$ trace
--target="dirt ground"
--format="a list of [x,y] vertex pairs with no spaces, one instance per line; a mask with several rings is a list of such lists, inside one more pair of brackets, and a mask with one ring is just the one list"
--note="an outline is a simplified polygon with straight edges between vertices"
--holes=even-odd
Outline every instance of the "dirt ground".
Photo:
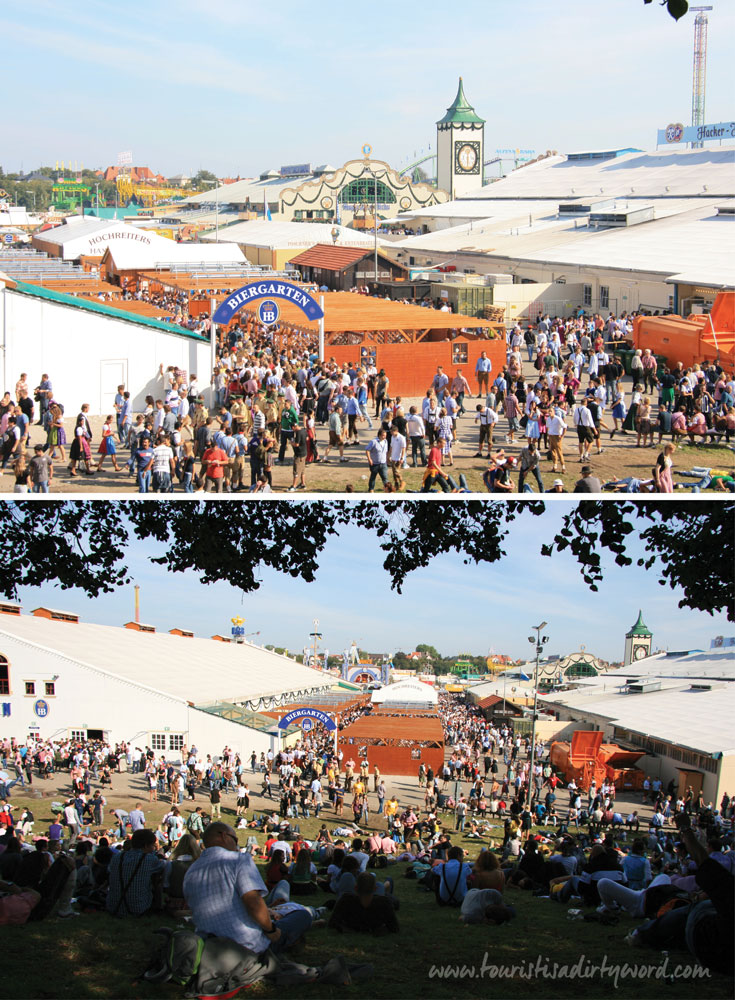
[[[307,493],[343,493],[348,484],[355,493],[367,492],[369,473],[365,451],[374,433],[363,423],[359,429],[360,447],[345,446],[346,462],[340,463],[337,451],[330,452],[329,464],[310,464],[306,471]],[[591,464],[594,474],[603,482],[632,476],[649,480],[660,446],[636,448],[636,434],[619,434],[611,441],[609,431],[614,423],[606,413],[609,429],[602,432],[603,453],[597,456],[592,450]],[[67,470],[68,447],[66,461],[57,461],[51,492],[69,495],[93,494],[126,495],[137,492],[136,478],[128,473],[126,462],[129,452],[120,450],[118,463],[122,471],[114,473],[108,457],[101,472],[71,478]],[[458,481],[460,472],[466,476],[468,487],[472,492],[487,493],[481,477],[487,468],[487,460],[475,458],[479,432],[474,420],[478,397],[465,398],[466,414],[457,420],[458,441],[453,450],[454,466],[446,470]],[[674,481],[686,483],[686,477],[677,476],[678,472],[700,467],[735,471],[735,449],[725,445],[691,445],[687,442],[678,446],[674,459]],[[565,491],[572,492],[581,474],[576,434],[569,417],[570,430],[566,434],[564,449],[566,473],[551,473],[552,466],[542,449],[541,475],[545,490],[550,489],[555,478],[563,479]],[[516,435],[514,444],[506,442],[507,422],[502,415],[494,430],[493,449],[503,447],[508,454],[517,455],[525,443],[525,439]],[[273,492],[287,492],[293,481],[289,447],[285,463],[273,467]],[[423,469],[403,469],[406,492],[421,491]],[[13,493],[14,478],[9,467],[0,476],[0,492]],[[90,421],[94,436],[92,450],[94,455],[101,436],[102,418],[93,416]],[[68,405],[65,424],[67,439],[71,438],[76,411]],[[318,451],[323,454],[328,437],[326,427],[317,427]],[[33,444],[46,441],[41,429],[33,426],[31,436]],[[528,380],[537,374],[532,366],[524,362],[524,374]],[[404,398],[405,413],[412,404],[420,406],[421,400]],[[631,379],[626,377],[624,382],[628,400],[632,388]],[[183,497],[183,487],[175,481],[174,492]],[[534,491],[538,490],[536,480],[531,476],[527,481]],[[378,478],[375,492],[382,493],[382,484]],[[249,464],[245,472],[250,483]],[[517,484],[517,471],[512,480]]]

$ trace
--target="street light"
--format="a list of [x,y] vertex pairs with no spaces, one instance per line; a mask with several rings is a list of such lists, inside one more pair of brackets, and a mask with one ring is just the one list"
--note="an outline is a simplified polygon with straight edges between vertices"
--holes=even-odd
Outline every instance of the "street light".
[[219,212],[219,204],[218,195],[219,181],[216,179],[213,181],[204,180],[203,183],[210,186],[214,185],[215,190],[216,202],[216,242],[218,242],[218,238],[219,224],[218,220]]
[[[365,158],[365,164],[369,170],[374,182],[374,275],[376,287],[378,282],[378,241],[377,230],[378,226],[377,222],[378,204],[377,174],[372,163],[368,161],[372,151],[372,147],[368,144],[365,144],[362,149],[363,154]],[[367,203],[365,203],[365,209],[367,212]]]
[[527,640],[535,646],[534,694],[533,703],[532,726],[532,735],[529,772],[529,794],[528,805],[530,810],[532,805],[535,788],[534,773],[535,749],[536,723],[539,657],[544,645],[549,641],[547,636],[542,637],[540,633],[549,624],[544,621],[538,626],[531,626],[532,630],[536,632],[536,636],[529,636]]

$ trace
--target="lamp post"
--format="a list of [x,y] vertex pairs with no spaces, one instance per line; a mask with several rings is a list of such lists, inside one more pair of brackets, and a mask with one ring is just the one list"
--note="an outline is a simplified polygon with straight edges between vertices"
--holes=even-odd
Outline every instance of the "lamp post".
[[538,626],[532,626],[532,630],[536,631],[536,636],[529,636],[528,641],[535,645],[534,695],[533,700],[532,729],[532,735],[529,770],[529,794],[528,805],[530,810],[533,801],[535,788],[534,773],[535,751],[536,723],[537,701],[537,689],[539,658],[544,645],[548,642],[548,637],[541,635],[541,631],[549,624],[544,621]]
[[377,293],[378,275],[378,217],[377,175],[373,169],[374,189],[374,264],[376,291]]
[[216,204],[216,242],[218,242],[219,224],[219,203],[218,194],[219,182],[216,178],[214,181],[203,181],[206,185],[211,186],[213,185],[215,190]]

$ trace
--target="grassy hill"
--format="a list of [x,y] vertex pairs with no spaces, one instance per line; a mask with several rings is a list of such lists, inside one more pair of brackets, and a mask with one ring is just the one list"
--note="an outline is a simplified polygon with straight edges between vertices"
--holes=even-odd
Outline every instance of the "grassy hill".
[[[351,962],[374,962],[375,977],[348,988],[308,986],[283,989],[259,982],[245,995],[286,1000],[313,997],[431,998],[510,997],[584,998],[612,994],[625,1000],[731,998],[733,984],[721,975],[693,979],[694,960],[686,953],[661,954],[627,947],[623,938],[638,921],[623,916],[615,927],[566,919],[566,907],[512,888],[506,890],[507,899],[517,907],[517,919],[500,927],[461,925],[457,910],[438,907],[432,895],[418,889],[415,881],[405,879],[406,863],[390,867],[400,902],[400,934],[375,938],[354,934],[337,934],[326,928],[311,931],[299,961],[318,966],[332,955],[342,954]],[[3,928],[3,995],[18,998],[171,998],[184,993],[179,987],[153,985],[138,981],[157,943],[152,931],[161,926],[175,926],[175,921],[160,916],[120,920],[101,914],[86,914],[76,918]],[[50,799],[26,799],[20,795],[12,797],[16,816],[27,803],[36,812],[36,832],[42,832],[51,816]],[[332,829],[335,824],[330,811],[318,819],[299,820],[304,836],[314,837],[323,820]],[[155,826],[165,810],[163,802],[145,809],[148,823]],[[459,840],[474,858],[484,844],[470,840]],[[234,819],[234,808],[223,807],[224,820]],[[307,901],[319,906],[324,900],[320,893]],[[252,831],[239,831],[242,845]]]

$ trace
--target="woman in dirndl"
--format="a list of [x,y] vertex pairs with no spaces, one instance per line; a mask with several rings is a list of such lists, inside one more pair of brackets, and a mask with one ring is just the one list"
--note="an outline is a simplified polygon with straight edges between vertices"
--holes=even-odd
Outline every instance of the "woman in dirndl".
[[614,396],[614,404],[611,412],[614,422],[614,428],[610,433],[611,440],[617,431],[626,434],[627,432],[624,428],[624,423],[626,416],[626,408],[624,392],[620,380],[616,384]]
[[86,474],[92,474],[90,469],[91,457],[91,452],[88,439],[86,435],[85,416],[81,412],[78,417],[70,450],[70,461],[69,470],[72,477],[77,477],[77,466],[80,462],[84,464]]
[[110,456],[115,471],[120,471],[120,467],[117,463],[116,452],[115,435],[112,415],[108,415],[105,420],[102,430],[102,439],[98,451],[100,458],[97,467],[97,471],[101,471],[105,457]]
[[534,440],[538,441],[541,435],[540,426],[540,416],[535,399],[530,405],[529,411],[527,415],[527,422],[525,430],[527,441]]
[[49,409],[49,414],[50,418],[47,435],[47,447],[50,459],[55,459],[57,446],[60,452],[60,457],[61,461],[66,461],[65,449],[66,441],[62,411],[58,404],[51,402]]
[[643,397],[643,386],[639,384],[635,384],[629,409],[624,419],[623,428],[626,431],[637,432],[637,415],[638,407]]

